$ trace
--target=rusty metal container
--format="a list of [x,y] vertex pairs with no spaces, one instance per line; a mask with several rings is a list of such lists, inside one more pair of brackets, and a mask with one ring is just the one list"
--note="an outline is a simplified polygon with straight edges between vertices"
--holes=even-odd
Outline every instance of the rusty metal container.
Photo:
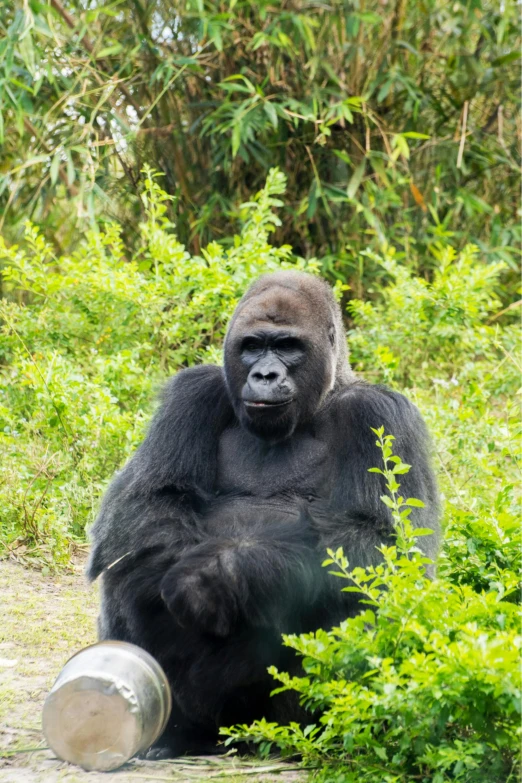
[[70,658],[59,675],[46,699],[43,710],[43,731],[49,745],[58,757],[89,770],[109,771],[118,768],[133,756],[149,747],[162,733],[169,718],[171,707],[171,692],[165,673],[156,660],[141,648],[125,642],[104,641],[85,648]]

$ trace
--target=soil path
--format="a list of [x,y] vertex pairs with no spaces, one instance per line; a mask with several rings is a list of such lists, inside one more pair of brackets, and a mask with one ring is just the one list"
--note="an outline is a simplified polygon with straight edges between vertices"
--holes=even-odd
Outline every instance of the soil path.
[[122,783],[143,781],[168,782],[220,780],[229,783],[254,783],[276,779],[285,783],[304,779],[303,775],[277,762],[262,765],[254,760],[214,758],[182,759],[164,762],[149,762],[133,760],[122,769],[112,773],[85,772],[78,768],[60,761],[46,748],[41,729],[41,710],[45,696],[65,662],[75,652],[96,640],[97,593],[95,588],[88,587],[79,568],[77,574],[50,577],[8,561],[0,561],[0,783]]

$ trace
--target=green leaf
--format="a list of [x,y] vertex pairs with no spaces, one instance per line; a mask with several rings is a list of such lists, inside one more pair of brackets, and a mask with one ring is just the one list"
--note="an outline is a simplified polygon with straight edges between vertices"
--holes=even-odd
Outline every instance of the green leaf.
[[350,157],[344,150],[340,150],[334,149],[333,152],[336,156],[337,157],[347,164],[351,166],[352,162]]
[[406,505],[414,507],[424,508],[425,506],[424,502],[418,499],[414,498],[409,498],[403,503]]
[[75,179],[76,174],[71,154],[67,149],[66,154],[67,179],[69,185],[72,185]]
[[318,201],[317,196],[317,184],[315,180],[312,183],[308,197],[308,205],[306,213],[307,218],[310,219],[315,215],[316,210]]
[[366,159],[364,158],[355,170],[348,184],[346,192],[348,197],[351,199],[353,199],[360,185],[364,175],[366,163]]
[[219,85],[221,88],[228,92],[241,92],[246,94],[251,95],[252,91],[243,84],[220,82]]
[[394,83],[390,80],[386,80],[382,85],[377,95],[377,103],[381,103],[388,95],[390,90]]
[[410,156],[410,152],[409,147],[404,134],[396,134],[392,140],[392,146],[395,148],[392,154],[392,158],[396,161],[401,154],[407,161]]
[[398,474],[400,475],[405,474],[409,472],[412,466],[405,463],[401,463],[396,465],[395,465],[392,470],[393,474]]
[[521,57],[521,53],[519,49],[518,51],[513,51],[506,54],[492,61],[491,65],[495,68],[509,63],[515,61]]
[[421,133],[410,131],[406,132],[404,132],[400,134],[402,137],[414,139],[427,139],[431,138],[429,135]]
[[50,179],[52,184],[55,185],[58,177],[61,155],[60,151],[58,151],[54,154],[50,168]]
[[263,107],[265,112],[269,118],[273,126],[274,130],[277,130],[278,124],[278,118],[276,110],[273,104],[269,101],[265,101]]
[[119,54],[123,50],[124,46],[120,43],[116,43],[116,44],[106,47],[100,50],[96,55],[96,59],[100,59],[114,55]]
[[233,127],[232,134],[232,156],[236,158],[236,156],[241,144],[241,126],[239,123],[235,123]]

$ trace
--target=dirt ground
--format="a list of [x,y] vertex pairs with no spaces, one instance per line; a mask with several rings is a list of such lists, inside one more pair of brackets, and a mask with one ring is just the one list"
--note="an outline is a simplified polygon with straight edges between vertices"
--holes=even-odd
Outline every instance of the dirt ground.
[[80,566],[76,574],[50,577],[8,561],[0,561],[0,783],[122,783],[144,781],[172,782],[218,780],[232,783],[277,780],[286,783],[305,780],[307,776],[278,761],[262,763],[252,759],[226,758],[197,758],[158,762],[132,761],[116,772],[106,773],[87,772],[59,760],[46,748],[41,729],[41,710],[46,694],[66,661],[75,652],[96,640],[97,593],[95,588],[87,587]]

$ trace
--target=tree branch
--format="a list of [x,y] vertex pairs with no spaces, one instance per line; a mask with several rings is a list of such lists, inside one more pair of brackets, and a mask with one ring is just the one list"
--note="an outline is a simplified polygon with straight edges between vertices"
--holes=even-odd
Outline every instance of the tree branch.
[[[56,10],[66,23],[69,28],[74,30],[78,26],[75,20],[67,10],[62,5],[58,0],[50,0],[51,6]],[[117,88],[127,99],[134,108],[138,116],[141,117],[141,108],[125,85],[121,83],[117,83]],[[95,49],[88,37],[85,34],[80,40],[80,42],[84,48],[88,51],[91,56],[95,57]],[[100,62],[108,72],[107,63],[101,59]]]

